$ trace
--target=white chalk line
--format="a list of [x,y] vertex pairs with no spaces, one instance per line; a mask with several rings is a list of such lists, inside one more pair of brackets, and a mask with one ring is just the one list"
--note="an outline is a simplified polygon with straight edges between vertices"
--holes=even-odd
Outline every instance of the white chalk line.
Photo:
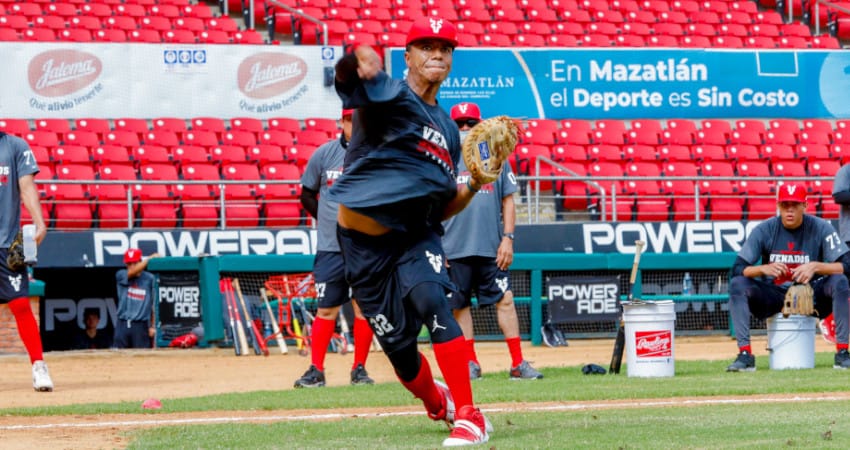
[[[368,418],[409,416],[425,414],[420,411],[401,411],[397,412],[385,412],[302,414],[294,412],[283,415],[261,416],[253,415],[220,417],[110,421],[78,423],[71,422],[42,424],[0,425],[0,431],[31,430],[57,428],[136,428],[148,426],[190,425],[201,424],[244,423],[298,421],[314,421],[364,417]],[[841,396],[831,397],[808,397],[796,396],[775,398],[679,399],[617,402],[591,403],[582,403],[534,405],[503,407],[481,407],[482,412],[490,413],[571,411],[627,408],[718,405],[752,403],[784,403],[822,401],[848,401],[846,397]]]

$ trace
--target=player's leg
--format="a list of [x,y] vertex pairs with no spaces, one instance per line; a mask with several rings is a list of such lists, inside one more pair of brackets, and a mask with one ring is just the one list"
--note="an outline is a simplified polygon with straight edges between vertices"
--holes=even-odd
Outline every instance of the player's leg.
[[54,386],[46,364],[43,360],[43,349],[37,322],[34,316],[31,308],[29,299],[26,297],[21,297],[8,302],[9,308],[15,318],[19,335],[28,353],[32,365],[33,387],[36,391],[45,392],[49,392],[53,390]]
[[850,286],[845,275],[837,274],[820,278],[812,284],[815,302],[814,306],[820,317],[825,317],[832,313],[835,325],[835,334],[836,352],[834,360],[834,369],[850,369],[850,352],[848,352],[848,341],[850,341],[850,305],[847,300],[850,296]]
[[732,322],[735,332],[739,353],[735,361],[727,367],[727,371],[737,372],[742,371],[756,371],[755,360],[750,343],[750,317],[766,318],[781,311],[785,291],[775,285],[761,282],[744,276],[734,276],[730,282],[729,287],[729,305]]
[[374,334],[366,319],[356,301],[352,299],[352,304],[354,312],[354,324],[353,328],[354,344],[354,361],[352,366],[351,379],[351,384],[374,384],[374,380],[370,378],[365,368],[372,342]]
[[451,281],[455,284],[456,291],[450,293],[448,300],[449,307],[452,309],[453,315],[461,328],[469,355],[469,379],[479,379],[481,375],[481,367],[475,351],[474,338],[474,329],[471,312],[471,299],[474,282],[473,266],[467,263],[467,258],[449,261],[448,270]]

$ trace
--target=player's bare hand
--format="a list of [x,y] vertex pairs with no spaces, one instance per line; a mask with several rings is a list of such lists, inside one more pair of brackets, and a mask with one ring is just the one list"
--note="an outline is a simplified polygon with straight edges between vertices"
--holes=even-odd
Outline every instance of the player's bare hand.
[[36,231],[34,237],[34,239],[37,245],[40,245],[43,240],[45,239],[47,232],[47,227],[43,224],[41,224],[36,226]]
[[809,283],[814,277],[819,263],[815,262],[810,262],[796,267],[790,270],[791,275],[791,279],[795,282],[800,283]]
[[375,50],[370,45],[361,45],[356,48],[354,52],[358,62],[358,66],[357,71],[358,75],[361,79],[368,80],[373,79],[382,69],[381,59]]
[[762,275],[775,278],[780,278],[788,274],[788,267],[783,263],[776,262],[761,266]]
[[514,254],[513,247],[513,241],[508,238],[503,238],[498,248],[497,252],[496,263],[498,267],[502,270],[507,270],[512,263]]

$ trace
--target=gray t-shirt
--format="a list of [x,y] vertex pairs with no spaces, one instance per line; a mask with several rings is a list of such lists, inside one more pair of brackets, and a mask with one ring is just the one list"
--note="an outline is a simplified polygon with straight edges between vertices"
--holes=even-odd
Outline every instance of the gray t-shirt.
[[317,235],[318,233],[317,251],[341,252],[336,237],[336,231],[338,203],[331,200],[328,191],[336,179],[341,176],[346,149],[342,145],[341,138],[328,142],[319,147],[310,158],[301,179],[302,186],[319,193]]
[[20,228],[21,212],[21,195],[18,180],[24,176],[38,173],[39,169],[34,156],[27,142],[18,137],[2,133],[0,137],[0,212],[0,248],[8,248],[11,244]]
[[[442,240],[447,259],[451,260],[471,256],[497,257],[497,250],[502,238],[503,227],[502,222],[502,201],[504,197],[514,194],[517,190],[517,182],[509,164],[505,164],[500,177],[492,183],[482,186],[480,190],[473,198],[465,209],[458,214],[443,222],[445,233]],[[459,186],[465,184],[470,176],[462,160],[458,163],[458,173],[457,182]]]
[[128,279],[126,269],[121,269],[116,274],[116,280],[118,299],[117,318],[121,321],[131,320],[134,321],[145,321],[150,326],[154,297],[154,289],[156,278],[152,273],[146,271],[142,271],[139,276],[132,279]]
[[[848,252],[848,247],[829,222],[811,215],[804,215],[802,225],[794,230],[788,230],[781,224],[781,217],[774,217],[764,221],[755,227],[737,255],[751,265],[755,265],[760,259],[762,264],[767,264],[773,262],[784,262],[790,269],[806,263],[817,261],[829,263],[837,261],[844,253]],[[789,275],[772,281],[779,286],[791,282]]]
[[[833,187],[833,194],[850,191],[850,164],[844,164],[835,175]],[[839,231],[841,238],[844,242],[850,241],[850,205],[840,205],[839,218]]]

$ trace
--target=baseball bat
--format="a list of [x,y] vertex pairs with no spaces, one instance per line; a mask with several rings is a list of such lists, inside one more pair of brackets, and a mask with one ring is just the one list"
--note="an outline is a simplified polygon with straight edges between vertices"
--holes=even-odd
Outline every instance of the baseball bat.
[[252,332],[254,339],[255,346],[257,346],[260,352],[265,356],[269,356],[269,351],[260,331],[257,326],[256,322],[252,320],[250,311],[247,306],[242,293],[238,278],[234,278],[233,281],[234,288],[246,315],[246,321],[251,325],[249,330]]
[[346,342],[345,349],[346,354],[354,351],[353,339],[349,325],[344,312],[340,307],[339,315],[340,329],[344,338]]
[[233,291],[233,287],[230,279],[226,279],[226,290],[228,301],[232,304],[232,308],[235,318],[236,332],[240,349],[240,356],[248,355],[247,351],[248,347],[247,339],[244,328],[242,324],[241,315],[238,308]]
[[264,288],[260,288],[260,293],[263,300],[268,313],[270,322],[274,336],[282,354],[287,354],[288,350],[283,334],[275,318],[268,299],[267,294]]
[[[612,357],[609,367],[609,373],[619,374],[621,366],[625,345],[625,333],[623,315],[623,307],[621,303],[620,308],[620,318],[618,330],[613,350]],[[628,301],[632,301],[633,297],[634,285],[635,284],[642,250],[646,242],[639,240],[635,242],[635,253],[629,281]]]
[[237,356],[241,355],[241,351],[239,340],[237,337],[237,334],[233,309],[227,295],[227,289],[226,285],[222,279],[222,294],[224,295],[227,306],[227,310],[229,319],[229,324],[234,343],[234,351]]

